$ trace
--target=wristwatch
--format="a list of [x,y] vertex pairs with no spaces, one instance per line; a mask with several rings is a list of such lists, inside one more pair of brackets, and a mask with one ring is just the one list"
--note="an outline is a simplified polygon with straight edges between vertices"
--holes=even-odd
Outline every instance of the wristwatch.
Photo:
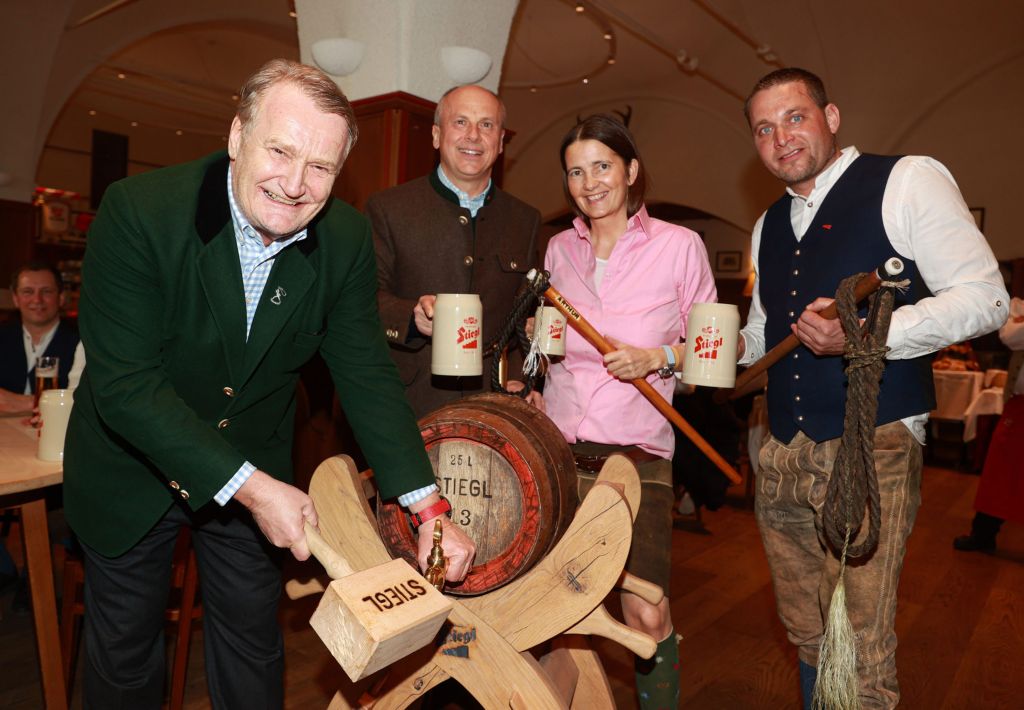
[[675,374],[675,369],[676,361],[674,349],[667,345],[663,345],[662,347],[666,354],[667,358],[667,365],[657,370],[657,374],[663,379],[667,379],[671,377]]
[[442,496],[439,501],[415,513],[409,513],[409,519],[415,529],[421,525],[443,514],[451,518],[451,506],[448,500]]

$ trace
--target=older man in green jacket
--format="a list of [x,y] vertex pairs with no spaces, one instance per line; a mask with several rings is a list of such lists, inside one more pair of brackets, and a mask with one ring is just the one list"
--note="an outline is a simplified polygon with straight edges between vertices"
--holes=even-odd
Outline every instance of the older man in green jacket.
[[[281,707],[283,646],[275,618],[281,575],[272,547],[289,548],[298,560],[309,557],[302,525],[318,522],[311,498],[290,484],[294,396],[299,368],[318,351],[327,362],[348,418],[376,475],[382,497],[394,497],[427,520],[443,509],[411,410],[390,358],[377,313],[374,255],[369,225],[352,207],[331,198],[331,189],[358,131],[350,104],[331,79],[314,68],[276,59],[246,82],[231,129],[228,152],[125,180],[110,187],[90,232],[83,273],[80,323],[89,362],[77,393],[66,444],[65,497],[68,520],[83,542],[86,562],[86,704],[97,707],[159,708],[162,699],[163,665],[162,619],[174,540],[180,525],[192,526],[204,597],[207,674],[214,708]],[[472,542],[445,521],[450,580],[464,577],[473,556]]]

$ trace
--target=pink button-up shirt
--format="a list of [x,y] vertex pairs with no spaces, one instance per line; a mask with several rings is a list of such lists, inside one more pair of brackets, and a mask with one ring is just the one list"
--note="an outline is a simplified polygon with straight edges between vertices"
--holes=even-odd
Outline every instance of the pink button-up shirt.
[[[627,228],[610,255],[600,288],[594,287],[595,257],[586,223],[577,217],[572,228],[558,234],[549,242],[544,265],[551,275],[550,282],[601,334],[638,347],[649,348],[675,344],[685,337],[686,318],[693,303],[717,302],[717,292],[704,245],[696,232],[649,217],[644,206],[628,220]],[[675,440],[669,423],[630,382],[618,381],[608,373],[601,354],[572,328],[567,328],[566,357],[551,367],[544,390],[547,413],[570,443],[585,441],[622,445],[637,445],[648,452],[671,459]],[[671,401],[675,378],[662,379],[654,372],[646,378],[666,400]]]

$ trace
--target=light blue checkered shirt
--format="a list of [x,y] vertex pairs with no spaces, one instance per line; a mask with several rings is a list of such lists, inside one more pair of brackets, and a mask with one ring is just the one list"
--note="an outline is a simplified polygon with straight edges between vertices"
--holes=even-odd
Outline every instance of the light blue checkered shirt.
[[486,188],[479,195],[472,197],[467,193],[456,186],[447,176],[440,165],[437,166],[437,174],[443,185],[453,192],[457,196],[460,206],[470,211],[471,216],[475,218],[478,211],[485,203],[487,195],[491,188],[492,182],[489,178]]
[[[264,246],[262,238],[243,215],[235,199],[232,187],[232,172],[229,166],[227,182],[227,191],[237,248],[240,262],[246,313],[246,338],[248,339],[258,305],[267,282],[276,255],[287,246],[306,238],[308,232],[304,229],[286,239],[274,241],[268,246]],[[214,496],[214,500],[223,507],[228,502],[257,468],[247,460],[220,491]]]

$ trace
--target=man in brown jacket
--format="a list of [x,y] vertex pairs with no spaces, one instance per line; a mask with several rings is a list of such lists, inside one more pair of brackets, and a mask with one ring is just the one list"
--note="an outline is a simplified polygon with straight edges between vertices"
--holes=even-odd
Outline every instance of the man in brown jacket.
[[485,360],[483,377],[433,376],[430,371],[433,306],[437,293],[479,293],[483,308],[483,345],[489,344],[500,329],[526,273],[537,261],[535,238],[539,220],[538,211],[495,187],[491,179],[492,166],[503,149],[505,107],[495,94],[478,86],[461,86],[444,93],[437,105],[432,132],[433,144],[440,154],[440,166],[428,175],[370,196],[365,209],[372,223],[380,289],[377,298],[386,335],[416,417],[420,417],[455,399],[488,389],[490,362]]

